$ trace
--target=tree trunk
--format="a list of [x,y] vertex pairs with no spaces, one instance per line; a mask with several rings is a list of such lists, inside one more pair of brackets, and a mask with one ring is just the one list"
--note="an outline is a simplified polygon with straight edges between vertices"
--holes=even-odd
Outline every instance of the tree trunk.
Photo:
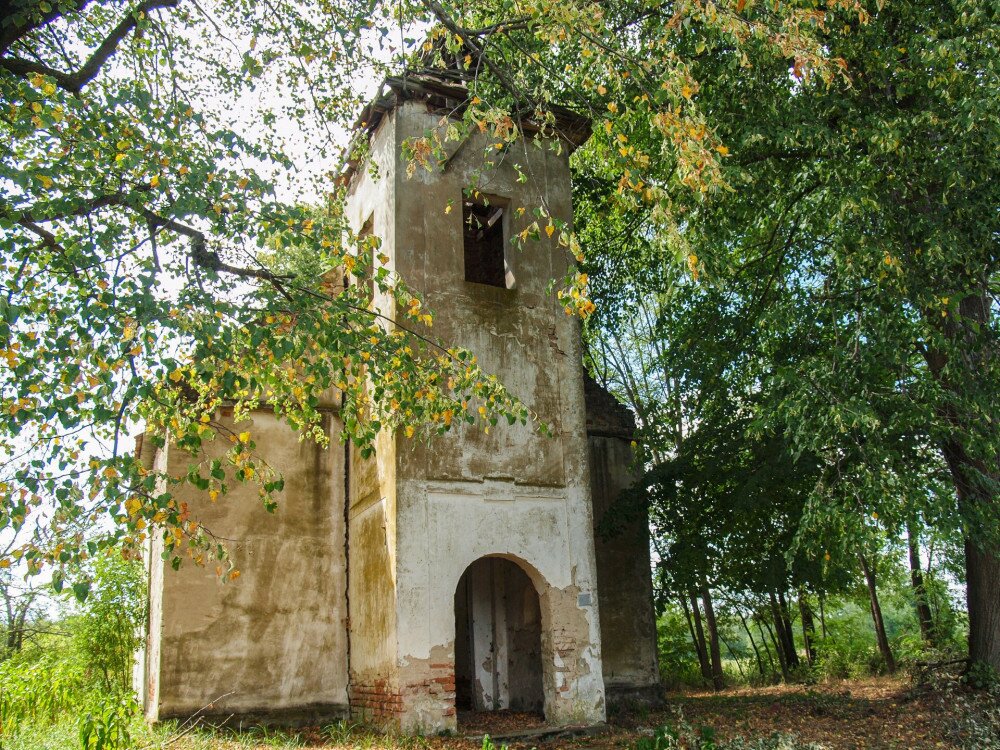
[[[975,540],[967,537],[965,543],[967,608],[969,619],[969,662],[982,662],[1000,672],[1000,557],[996,549],[986,547]],[[988,497],[987,490],[969,478],[985,471],[984,467],[972,461],[958,442],[950,441],[945,444],[943,451],[955,484],[959,505],[968,508],[982,507],[996,501]],[[964,515],[975,514],[967,510]]]
[[828,637],[825,615],[825,594],[822,590],[819,595],[820,614],[821,632],[824,639]]
[[762,659],[757,645],[748,626],[747,620],[738,606],[736,610],[755,654],[759,672],[762,678],[766,676]]
[[[946,394],[936,406],[937,413],[952,429],[951,435],[942,440],[941,448],[952,478],[961,513],[968,527],[974,519],[997,514],[997,494],[987,485],[1000,482],[1000,460],[995,456],[985,459],[970,454],[961,440],[971,433],[970,428],[980,417],[961,412],[955,402],[960,398],[962,388],[975,389],[977,373],[993,366],[987,359],[996,355],[996,348],[984,352],[976,338],[990,328],[991,298],[984,280],[980,292],[968,295],[959,302],[959,316],[938,316],[934,310],[927,310],[927,318],[964,356],[959,363],[950,363],[948,353],[936,348],[927,347],[923,353],[930,372]],[[969,657],[971,662],[982,662],[1000,672],[1000,552],[994,539],[989,544],[967,536],[965,542],[967,607],[969,619]],[[948,365],[956,367],[970,381],[956,386]],[[996,430],[995,421],[990,429]]]
[[776,599],[773,592],[769,592],[770,604],[775,630],[779,631],[777,638],[770,626],[765,622],[779,661],[783,679],[787,681],[789,678],[789,668],[786,655],[782,643],[783,639],[780,634],[781,620]]
[[919,539],[913,524],[907,523],[908,551],[911,582],[913,590],[915,607],[922,639],[926,642],[933,645],[934,641],[934,623],[929,604],[919,557]]
[[710,591],[706,582],[702,586],[701,595],[705,610],[705,618],[709,633],[709,642],[711,661],[711,680],[715,690],[721,690],[725,687],[724,676],[721,659],[718,630]]
[[689,594],[695,628],[695,645],[699,660],[700,667],[703,678],[707,683],[711,683],[712,677],[701,619],[700,609],[697,598],[692,590]]
[[815,630],[811,607],[809,603],[807,594],[804,587],[800,587],[798,594],[798,602],[800,613],[802,628],[805,651],[809,666],[813,665],[816,659],[816,654],[814,642],[815,636]]
[[980,548],[972,540],[966,539],[965,550],[967,573],[967,597],[969,617],[969,657],[971,662],[982,662],[1000,671],[1000,558],[997,554]]
[[[771,675],[774,674],[775,665],[774,664],[774,659],[772,656],[771,649],[768,645],[767,638],[764,633],[764,630],[761,624],[762,617],[754,617],[755,624],[757,625],[759,633],[761,637],[761,642],[765,650],[768,660]],[[772,636],[772,643],[773,641],[773,634]]]
[[870,599],[870,609],[875,629],[878,646],[886,665],[887,672],[891,674],[896,671],[896,665],[887,637],[877,592],[875,570],[870,567],[864,554],[860,553],[858,555],[866,581]]
[[779,610],[782,620],[782,629],[785,640],[784,645],[787,650],[786,655],[790,670],[799,667],[799,659],[794,639],[794,632],[791,624],[788,605],[784,592],[778,591],[778,598]]

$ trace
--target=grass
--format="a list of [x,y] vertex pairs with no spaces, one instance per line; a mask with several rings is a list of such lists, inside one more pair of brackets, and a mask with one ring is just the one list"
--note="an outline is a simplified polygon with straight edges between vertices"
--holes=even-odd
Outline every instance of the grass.
[[[603,735],[538,744],[541,750],[621,750],[648,736],[654,727],[676,724],[679,711],[693,727],[712,727],[720,741],[737,737],[764,738],[777,732],[797,735],[803,742],[815,743],[829,750],[924,750],[966,747],[962,719],[956,712],[955,688],[919,689],[899,678],[872,678],[814,685],[784,685],[762,688],[735,688],[720,692],[669,693],[666,708],[656,710],[640,709],[616,712],[609,718],[609,731]],[[137,719],[132,726],[134,748],[172,750],[252,750],[306,748],[369,750],[482,750],[480,737],[417,737],[381,733],[349,721],[299,730],[281,730],[258,727],[235,731],[199,727],[185,732],[174,723],[150,727]],[[48,727],[25,727],[0,742],[1,750],[73,750],[80,747],[76,720],[69,718]],[[511,746],[511,750],[530,750],[532,743]],[[1000,740],[1000,727],[985,728]]]

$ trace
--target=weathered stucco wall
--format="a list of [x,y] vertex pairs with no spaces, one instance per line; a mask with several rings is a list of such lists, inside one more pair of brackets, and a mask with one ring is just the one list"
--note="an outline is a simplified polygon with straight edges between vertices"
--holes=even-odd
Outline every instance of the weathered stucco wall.
[[631,442],[635,429],[632,414],[589,377],[585,388],[590,471],[594,514],[598,588],[602,596],[601,625],[604,680],[609,704],[627,702],[658,703],[662,701],[657,657],[655,617],[649,555],[648,519],[645,507],[623,502],[620,493],[632,485],[636,477]]
[[593,436],[589,438],[595,518],[595,537],[598,585],[602,600],[602,619],[601,626],[604,679],[609,702],[614,703],[624,700],[655,702],[660,700],[654,613],[648,550],[649,540],[645,512],[623,523],[612,523],[610,529],[602,530],[600,522],[608,510],[612,514],[625,512],[614,507],[620,491],[631,484],[633,477],[628,468],[632,457],[629,443],[617,438]]
[[[344,539],[344,484],[343,449],[325,449],[298,439],[298,435],[267,411],[258,411],[250,424],[227,425],[236,432],[250,429],[262,458],[282,471],[286,483],[275,514],[266,513],[253,486],[236,484],[214,503],[196,490],[181,491],[177,500],[188,503],[193,515],[228,544],[240,578],[232,583],[220,583],[213,565],[202,569],[187,560],[178,572],[170,569],[155,546],[150,556],[152,591],[150,646],[147,650],[146,715],[153,720],[187,716],[211,703],[207,713],[220,718],[234,714],[288,722],[328,720],[347,714],[347,620]],[[173,476],[185,474],[192,457],[174,448],[162,450],[158,459]],[[325,426],[335,439],[339,431],[335,416],[328,415]],[[221,455],[226,447],[220,439],[206,449],[211,456]]]

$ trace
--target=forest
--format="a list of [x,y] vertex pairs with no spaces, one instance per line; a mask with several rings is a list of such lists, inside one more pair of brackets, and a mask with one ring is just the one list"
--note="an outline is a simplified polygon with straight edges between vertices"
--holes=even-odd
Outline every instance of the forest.
[[[205,565],[239,586],[225,545],[173,498],[179,486],[194,486],[215,501],[236,484],[251,484],[268,512],[280,508],[283,478],[260,457],[252,432],[229,432],[214,418],[222,404],[245,416],[263,400],[304,439],[328,446],[319,403],[330,388],[340,393],[345,440],[367,455],[387,430],[423,441],[457,428],[502,430],[507,422],[546,426],[469,352],[434,339],[433,316],[418,290],[393,274],[376,238],[350,231],[337,175],[365,158],[365,140],[351,137],[358,113],[387,74],[445,67],[470,93],[446,129],[405,143],[411,171],[438,169],[447,143],[489,132],[489,159],[510,153],[569,110],[589,122],[591,137],[572,155],[574,224],[535,206],[518,253],[550,240],[565,250],[569,271],[551,282],[553,298],[581,322],[587,371],[636,415],[636,482],[605,520],[601,533],[648,513],[662,678],[673,696],[833,685],[845,680],[886,679],[900,695],[942,696],[955,731],[929,740],[966,748],[1000,746],[1000,172],[1000,8],[987,0],[487,0],[476,2],[348,0],[8,0],[0,5],[0,594],[0,747],[189,747],[420,744],[340,724],[307,735],[253,732],[220,737],[193,725],[144,726],[131,690],[131,659],[146,612],[140,557],[152,534],[163,540],[170,565]],[[711,740],[672,714],[622,717],[607,747],[787,747],[786,739]],[[142,431],[195,453],[218,438],[224,457],[198,461],[181,477],[139,462],[129,436]],[[376,293],[400,311],[392,326],[368,310]],[[674,727],[648,737],[636,731],[646,720]],[[333,289],[331,272],[357,281]]]

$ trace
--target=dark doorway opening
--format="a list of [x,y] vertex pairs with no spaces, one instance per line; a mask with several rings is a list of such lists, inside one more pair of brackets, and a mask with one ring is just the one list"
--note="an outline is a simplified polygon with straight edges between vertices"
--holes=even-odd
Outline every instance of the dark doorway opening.
[[481,558],[468,567],[460,579],[455,596],[456,634],[455,648],[456,664],[456,708],[460,711],[488,712],[505,711],[541,713],[544,707],[541,650],[541,622],[539,598],[529,577],[514,563],[504,558]]

